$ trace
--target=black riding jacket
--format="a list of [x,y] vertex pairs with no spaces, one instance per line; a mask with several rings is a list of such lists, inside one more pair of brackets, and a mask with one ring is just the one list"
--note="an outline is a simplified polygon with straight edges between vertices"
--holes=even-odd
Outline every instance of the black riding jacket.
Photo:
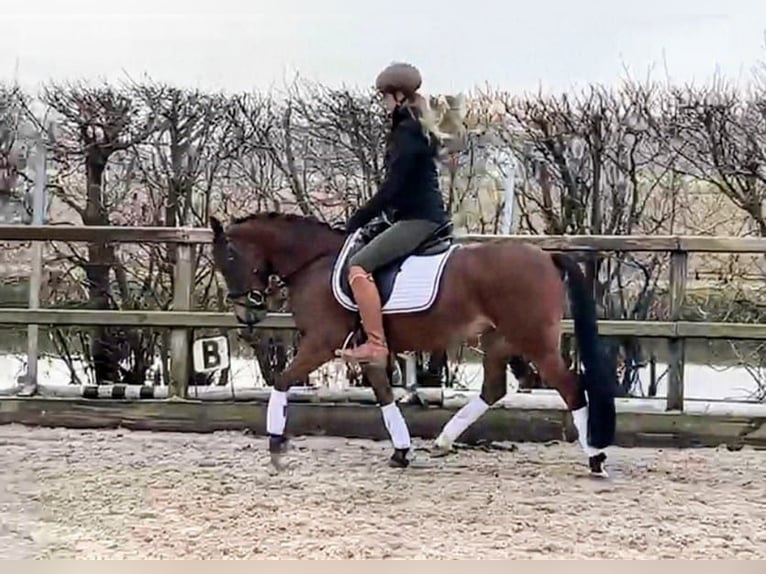
[[385,179],[376,194],[354,213],[347,223],[347,232],[351,233],[384,212],[394,221],[413,219],[422,219],[432,221],[439,224],[446,223],[449,219],[444,204],[438,181],[438,170],[436,162],[437,149],[423,131],[420,121],[407,109],[400,107],[393,112],[392,131],[385,161]]

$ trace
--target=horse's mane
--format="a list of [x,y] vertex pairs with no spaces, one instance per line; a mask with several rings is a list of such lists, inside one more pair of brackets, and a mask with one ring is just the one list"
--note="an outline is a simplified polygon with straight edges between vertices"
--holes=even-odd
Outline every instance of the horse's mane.
[[327,230],[337,234],[341,234],[345,233],[343,229],[332,225],[313,216],[308,216],[289,213],[272,212],[260,212],[232,218],[231,221],[232,224],[239,224],[251,221],[264,220],[280,220],[288,222],[301,222]]

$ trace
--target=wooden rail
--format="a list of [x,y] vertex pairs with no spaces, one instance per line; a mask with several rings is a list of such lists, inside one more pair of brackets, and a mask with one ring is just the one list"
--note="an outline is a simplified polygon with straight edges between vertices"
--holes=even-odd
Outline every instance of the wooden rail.
[[[653,252],[756,253],[766,253],[766,238],[748,238],[717,236],[694,236],[672,235],[666,236],[550,235],[546,236],[526,235],[494,235],[468,234],[457,237],[458,242],[464,243],[506,241],[521,241],[533,244],[547,250],[568,251]],[[51,241],[76,242],[148,243],[200,244],[212,242],[212,231],[204,227],[194,228],[182,227],[176,228],[154,227],[46,225],[0,225],[0,241]]]
[[[30,225],[0,225],[0,241],[33,241],[136,243],[174,243],[177,261],[174,279],[173,311],[112,311],[44,309],[0,309],[0,325],[111,325],[165,327],[171,329],[171,395],[184,397],[190,372],[190,330],[206,328],[239,328],[232,314],[193,312],[193,245],[211,242],[213,233],[207,228],[105,227]],[[766,254],[766,238],[749,238],[693,236],[587,236],[465,235],[457,238],[460,243],[507,241],[521,241],[533,244],[547,250],[590,252],[670,252],[670,321],[600,321],[600,333],[604,335],[667,338],[669,348],[669,384],[667,402],[667,410],[682,410],[684,401],[684,370],[685,338],[721,339],[766,339],[766,326],[749,324],[689,322],[680,321],[686,290],[686,280],[689,252]],[[292,316],[283,314],[271,314],[258,326],[271,329],[289,329],[294,327]],[[564,321],[564,332],[572,333],[572,321]]]
[[[232,314],[202,311],[138,311],[46,309],[0,308],[0,325],[26,325],[31,324],[65,326],[88,326],[109,325],[189,329],[242,328]],[[669,321],[599,320],[599,333],[608,336],[633,336],[645,338],[716,339],[766,340],[766,324]],[[267,329],[294,329],[295,325],[291,313],[270,313],[257,327]],[[562,326],[565,333],[574,333],[572,320],[563,320]]]

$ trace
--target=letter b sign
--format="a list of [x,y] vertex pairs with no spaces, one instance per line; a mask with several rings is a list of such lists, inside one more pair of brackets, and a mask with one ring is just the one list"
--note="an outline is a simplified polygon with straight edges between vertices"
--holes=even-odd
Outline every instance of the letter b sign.
[[193,359],[195,371],[199,373],[208,373],[224,369],[228,367],[230,362],[229,353],[228,338],[221,336],[220,337],[204,338],[195,340],[193,346]]

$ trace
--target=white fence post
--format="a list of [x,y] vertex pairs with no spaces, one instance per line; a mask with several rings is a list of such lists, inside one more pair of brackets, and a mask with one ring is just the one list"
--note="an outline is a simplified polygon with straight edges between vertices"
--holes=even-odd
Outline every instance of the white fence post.
[[[46,197],[46,142],[44,133],[40,135],[36,143],[36,151],[34,155],[34,168],[35,178],[33,192],[33,208],[32,225],[45,225]],[[31,395],[35,393],[38,381],[39,331],[39,326],[35,324],[28,326],[27,372],[20,379],[19,395]],[[33,241],[32,246],[32,265],[29,283],[28,308],[32,310],[40,308],[40,291],[42,283],[43,259],[43,241]]]

